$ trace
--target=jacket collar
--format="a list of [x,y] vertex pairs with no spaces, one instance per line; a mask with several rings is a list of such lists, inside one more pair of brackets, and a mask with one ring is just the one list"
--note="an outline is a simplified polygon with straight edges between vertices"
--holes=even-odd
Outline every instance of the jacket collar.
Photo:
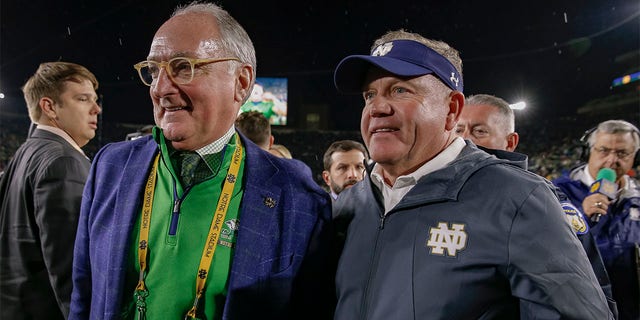
[[463,186],[471,176],[479,170],[490,165],[501,164],[517,167],[522,169],[526,168],[527,155],[505,151],[489,150],[492,154],[480,149],[470,141],[466,141],[468,143],[462,150],[456,159],[444,168],[433,172],[421,178],[416,186],[404,197],[396,207],[397,208],[412,206],[426,202],[446,201],[447,200],[455,201]]

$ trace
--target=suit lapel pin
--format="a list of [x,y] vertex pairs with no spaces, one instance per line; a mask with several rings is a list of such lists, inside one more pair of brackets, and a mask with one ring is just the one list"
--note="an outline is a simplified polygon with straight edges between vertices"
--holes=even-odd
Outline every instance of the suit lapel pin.
[[273,198],[269,197],[265,197],[267,198],[264,198],[264,203],[267,207],[272,208],[274,208],[276,206],[276,202]]

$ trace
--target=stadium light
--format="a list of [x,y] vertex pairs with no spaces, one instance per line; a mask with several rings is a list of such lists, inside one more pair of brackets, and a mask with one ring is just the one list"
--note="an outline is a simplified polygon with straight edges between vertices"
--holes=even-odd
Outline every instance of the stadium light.
[[509,105],[511,109],[516,110],[522,110],[526,108],[526,103],[523,101],[522,101],[512,104]]

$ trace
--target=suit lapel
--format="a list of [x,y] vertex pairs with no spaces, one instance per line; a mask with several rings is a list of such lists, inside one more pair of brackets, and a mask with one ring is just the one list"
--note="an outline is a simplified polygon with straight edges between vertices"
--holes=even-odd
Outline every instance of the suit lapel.
[[[129,252],[133,228],[139,215],[141,208],[141,203],[143,198],[144,188],[153,160],[158,151],[157,144],[150,138],[147,143],[139,144],[132,148],[129,154],[123,155],[117,163],[125,163],[121,172],[135,173],[122,175],[121,180],[116,182],[122,187],[117,188],[117,192],[115,206],[113,210],[114,216],[112,222],[119,227],[112,228],[111,255],[111,271],[108,276],[113,283],[119,283],[118,279],[124,279],[123,273],[126,269],[127,254],[121,254],[124,252]],[[121,283],[116,287],[122,290]],[[122,292],[120,292],[116,297],[121,296]],[[113,177],[114,180],[118,178]]]
[[269,272],[261,267],[262,262],[272,260],[276,248],[269,247],[274,235],[281,232],[277,229],[280,214],[283,210],[280,200],[281,189],[273,177],[279,170],[261,149],[249,143],[242,137],[246,149],[243,198],[240,207],[240,223],[237,243],[233,259],[229,287],[230,294],[234,288],[238,288],[251,283],[255,283],[254,279],[263,277]]

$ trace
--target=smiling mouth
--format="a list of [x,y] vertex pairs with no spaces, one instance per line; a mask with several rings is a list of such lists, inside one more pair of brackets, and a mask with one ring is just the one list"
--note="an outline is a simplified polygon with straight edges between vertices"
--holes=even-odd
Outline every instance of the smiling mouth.
[[398,129],[388,128],[380,128],[372,131],[372,133],[380,133],[393,132],[398,131]]
[[187,106],[182,106],[180,107],[164,107],[164,110],[170,112],[180,111],[181,110],[186,109],[189,107]]

